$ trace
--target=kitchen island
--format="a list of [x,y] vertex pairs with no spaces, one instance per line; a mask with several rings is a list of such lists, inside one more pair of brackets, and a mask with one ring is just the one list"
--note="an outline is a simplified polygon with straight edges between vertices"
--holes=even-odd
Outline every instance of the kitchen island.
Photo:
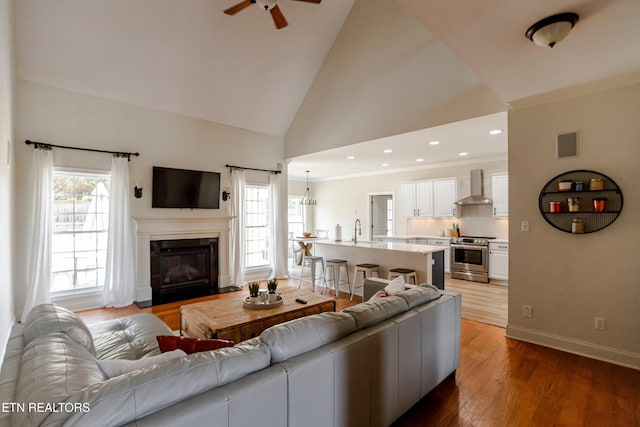
[[322,256],[325,260],[337,258],[347,260],[350,277],[353,281],[353,272],[356,264],[365,263],[371,263],[380,265],[380,276],[387,279],[389,269],[396,268],[408,268],[416,270],[418,280],[418,284],[425,283],[444,289],[444,251],[443,247],[421,244],[415,244],[391,242],[371,242],[365,241],[355,243],[351,241],[318,240],[315,244],[315,255]]

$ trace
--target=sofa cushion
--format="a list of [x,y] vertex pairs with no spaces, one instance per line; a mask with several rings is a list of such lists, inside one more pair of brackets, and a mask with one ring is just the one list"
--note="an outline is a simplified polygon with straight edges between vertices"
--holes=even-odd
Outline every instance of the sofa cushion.
[[410,288],[398,294],[397,295],[405,300],[409,307],[409,308],[413,308],[439,298],[442,296],[442,291],[434,286],[426,284],[422,284],[422,285]]
[[86,325],[76,314],[61,306],[49,303],[35,306],[28,315],[25,321],[24,338],[26,344],[37,338],[52,333],[63,333],[69,336],[72,340],[81,345],[93,354],[95,354],[95,349],[92,336]]
[[216,350],[216,349],[233,346],[234,342],[229,340],[217,339],[200,339],[183,337],[171,335],[169,336],[163,335],[156,337],[160,350],[163,353],[174,350],[179,349],[188,354],[204,351]]
[[354,319],[358,330],[369,327],[405,311],[408,310],[408,306],[404,299],[399,296],[388,296],[384,298],[378,298],[353,306],[347,308],[341,312],[351,315]]
[[94,340],[97,359],[128,359],[132,360],[160,354],[156,336],[161,335],[171,335],[172,331],[163,321],[153,314],[149,313],[144,313],[88,325]]
[[384,290],[388,296],[392,296],[404,291],[405,289],[405,282],[403,276],[398,276],[392,280],[385,286]]
[[[54,403],[66,401],[69,397],[93,384],[100,384],[105,380],[105,376],[98,366],[94,355],[89,352],[85,347],[72,340],[69,335],[62,333],[52,333],[34,339],[26,345],[22,355],[16,390],[15,401],[27,405],[28,402],[43,402]],[[17,411],[12,414],[12,425],[40,425],[48,414],[43,411]]]
[[89,412],[57,413],[50,414],[46,421],[52,425],[111,426],[126,424],[181,401],[198,395],[207,390],[232,382],[249,374],[267,368],[270,364],[270,355],[269,348],[257,338],[239,343],[233,347],[222,348],[214,351],[196,353],[164,363],[156,364],[91,385],[76,393],[65,401],[71,404],[87,404],[91,408]]
[[271,351],[271,359],[274,364],[322,346],[339,339],[355,331],[356,325],[352,316],[339,312],[326,312],[297,319],[276,325],[261,332],[260,339],[268,345]]
[[121,375],[156,364],[183,357],[187,355],[183,350],[175,349],[175,350],[164,352],[162,354],[151,356],[136,360],[118,359],[113,359],[97,360],[98,365],[107,378],[111,378]]

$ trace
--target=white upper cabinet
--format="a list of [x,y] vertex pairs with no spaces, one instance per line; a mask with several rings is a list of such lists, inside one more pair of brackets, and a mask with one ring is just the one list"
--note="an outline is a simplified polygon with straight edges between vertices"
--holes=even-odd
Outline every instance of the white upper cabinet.
[[432,181],[420,181],[416,182],[401,183],[401,215],[405,217],[428,217],[433,216],[433,185]]
[[416,183],[401,183],[401,215],[404,217],[411,217],[416,216],[416,212],[417,206]]
[[421,181],[416,183],[417,205],[417,216],[424,217],[429,217],[433,216],[434,203],[433,200],[433,183],[430,181]]
[[508,174],[504,173],[492,175],[492,186],[493,208],[493,213],[494,217],[508,217]]
[[457,179],[442,179],[433,181],[434,189],[434,208],[433,217],[455,217],[455,207],[454,203],[457,199]]
[[430,180],[411,182],[401,184],[401,215],[405,217],[450,217],[454,216],[454,205],[457,195],[457,179],[442,179],[440,180]]

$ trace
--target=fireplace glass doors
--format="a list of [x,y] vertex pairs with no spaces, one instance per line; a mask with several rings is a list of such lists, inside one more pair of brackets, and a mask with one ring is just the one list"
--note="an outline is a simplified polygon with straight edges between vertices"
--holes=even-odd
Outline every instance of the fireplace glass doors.
[[200,297],[218,293],[218,265],[217,238],[165,240],[151,242],[151,270],[152,304],[154,305]]

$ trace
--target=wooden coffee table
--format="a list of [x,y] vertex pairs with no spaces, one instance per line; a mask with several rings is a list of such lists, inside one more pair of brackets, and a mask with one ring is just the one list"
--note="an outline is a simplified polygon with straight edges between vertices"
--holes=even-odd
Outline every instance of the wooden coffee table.
[[[310,291],[288,287],[278,288],[279,293],[283,299],[283,304],[277,307],[257,310],[245,308],[243,302],[248,295],[247,291],[237,291],[233,297],[185,305],[180,307],[181,336],[205,339],[213,338],[226,339],[238,342],[257,336],[265,329],[280,323],[313,314],[330,311],[335,311],[335,298],[327,297]],[[301,298],[307,301],[307,305],[296,302],[296,298]]]

